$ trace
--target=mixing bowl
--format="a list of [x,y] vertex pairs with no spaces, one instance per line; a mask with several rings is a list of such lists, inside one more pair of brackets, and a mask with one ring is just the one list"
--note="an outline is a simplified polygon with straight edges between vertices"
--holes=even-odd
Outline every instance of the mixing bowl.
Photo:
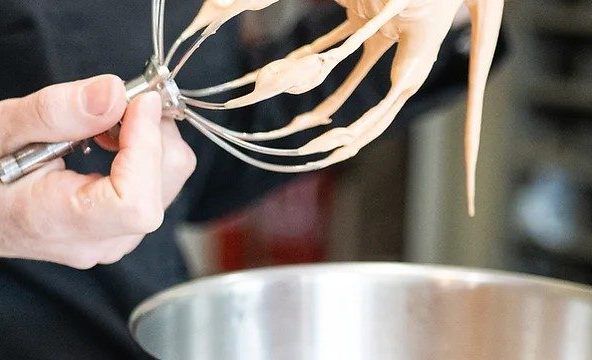
[[144,302],[132,314],[129,327],[135,339],[147,352],[160,359],[234,360],[349,359],[363,360],[436,359],[549,359],[592,360],[592,289],[581,285],[537,277],[481,270],[388,263],[345,263],[283,267],[255,270],[200,279],[168,290]]

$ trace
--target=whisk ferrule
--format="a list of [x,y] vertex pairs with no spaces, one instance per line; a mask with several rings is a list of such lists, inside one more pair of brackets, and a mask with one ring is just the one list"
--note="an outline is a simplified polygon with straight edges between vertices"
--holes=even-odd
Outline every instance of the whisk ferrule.
[[166,66],[160,65],[156,58],[152,57],[147,63],[145,70],[143,74],[133,79],[126,82],[126,95],[129,101],[139,95],[151,91],[156,91],[161,95],[163,110],[163,116],[174,118],[177,120],[185,120],[185,115],[184,111],[186,107],[185,103],[180,100],[181,92],[175,81],[171,79],[169,70]]

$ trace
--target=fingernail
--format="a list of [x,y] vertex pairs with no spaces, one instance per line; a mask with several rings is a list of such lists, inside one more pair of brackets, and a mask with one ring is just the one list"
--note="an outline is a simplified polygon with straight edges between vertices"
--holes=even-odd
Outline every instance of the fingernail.
[[84,108],[87,113],[96,116],[102,115],[110,111],[113,105],[114,100],[113,91],[113,77],[103,76],[91,82],[82,88],[82,99]]

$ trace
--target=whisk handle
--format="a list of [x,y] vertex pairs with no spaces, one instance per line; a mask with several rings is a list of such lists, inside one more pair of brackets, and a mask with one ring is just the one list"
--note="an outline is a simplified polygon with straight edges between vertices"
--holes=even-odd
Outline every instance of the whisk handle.
[[83,146],[86,153],[90,150],[85,144],[85,140],[80,141],[74,141],[55,143],[37,143],[28,145],[14,153],[0,159],[0,181],[4,184],[9,184],[34,171],[42,167],[53,160],[60,158],[72,152],[79,146]]

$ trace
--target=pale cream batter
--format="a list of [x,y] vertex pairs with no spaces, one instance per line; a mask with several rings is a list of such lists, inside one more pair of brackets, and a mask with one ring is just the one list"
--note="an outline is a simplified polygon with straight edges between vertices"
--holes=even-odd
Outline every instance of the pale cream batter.
[[[342,85],[312,111],[298,116],[285,127],[265,133],[247,134],[230,132],[236,137],[248,141],[277,139],[308,128],[329,123],[331,117],[345,102],[378,60],[397,42],[398,46],[391,72],[391,88],[384,99],[349,126],[331,130],[298,149],[297,153],[302,155],[334,151],[328,156],[314,165],[324,167],[351,157],[386,130],[409,98],[414,95],[426,80],[437,58],[442,42],[453,25],[456,15],[464,3],[468,7],[472,24],[471,54],[465,138],[466,178],[468,207],[471,217],[475,212],[475,177],[480,135],[484,91],[500,29],[504,0],[334,0],[347,9],[347,21],[331,32],[321,37],[316,41],[293,52],[285,58],[273,62],[239,79],[199,92],[194,92],[195,96],[220,92],[255,82],[254,90],[247,95],[219,104],[199,102],[203,107],[219,109],[239,108],[265,100],[282,93],[301,94],[318,86],[338,64],[362,46],[363,52],[359,62]],[[278,0],[206,0],[194,21],[182,34],[169,54],[169,61],[180,44],[202,29],[205,29],[195,48],[229,19],[245,11],[263,9]]]

